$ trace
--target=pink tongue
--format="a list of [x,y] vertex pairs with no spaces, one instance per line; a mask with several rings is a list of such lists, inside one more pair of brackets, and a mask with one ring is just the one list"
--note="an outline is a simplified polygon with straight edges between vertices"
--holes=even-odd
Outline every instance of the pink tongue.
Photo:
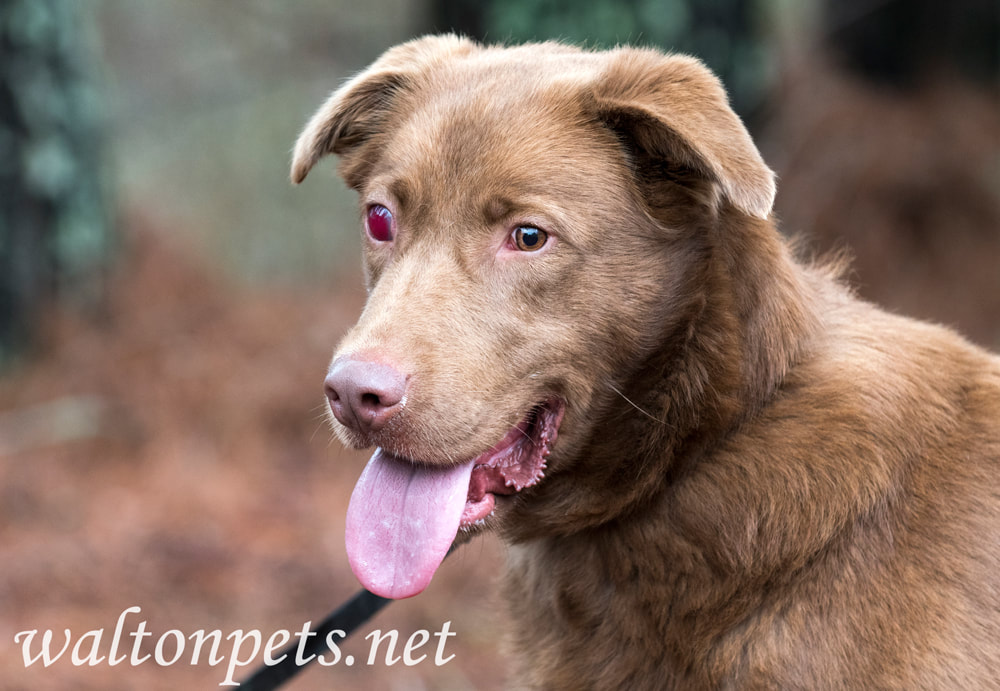
[[352,571],[366,588],[377,595],[396,599],[414,596],[426,588],[454,540],[466,502],[474,460],[459,466],[443,468],[415,465],[377,449],[366,466],[353,491],[346,518],[346,547]]

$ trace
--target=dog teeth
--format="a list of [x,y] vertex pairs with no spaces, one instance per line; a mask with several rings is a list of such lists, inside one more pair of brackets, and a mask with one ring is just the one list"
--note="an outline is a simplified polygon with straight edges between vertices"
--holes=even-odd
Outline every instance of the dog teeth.
[[475,527],[482,527],[486,525],[486,519],[493,515],[492,510],[487,516],[479,519],[470,524],[461,525],[459,530],[467,532]]
[[530,487],[535,485],[539,481],[544,478],[544,473],[540,470],[537,476],[530,481],[525,483],[524,487]]

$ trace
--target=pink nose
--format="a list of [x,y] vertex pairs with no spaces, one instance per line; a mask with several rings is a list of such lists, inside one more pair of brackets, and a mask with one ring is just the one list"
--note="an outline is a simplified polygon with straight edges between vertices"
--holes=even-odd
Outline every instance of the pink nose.
[[407,381],[407,377],[392,366],[379,362],[347,356],[338,358],[333,362],[325,382],[325,388],[332,412],[338,421],[347,427],[362,434],[378,432],[402,409]]

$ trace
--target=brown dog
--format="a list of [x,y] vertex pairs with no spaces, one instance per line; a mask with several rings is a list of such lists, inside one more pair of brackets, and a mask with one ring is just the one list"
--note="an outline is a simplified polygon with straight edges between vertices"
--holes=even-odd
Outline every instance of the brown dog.
[[421,39],[394,48],[329,98],[296,144],[292,176],[298,183],[327,152],[341,155],[341,174],[360,196],[369,300],[333,359],[326,387],[339,436],[351,446],[380,446],[362,475],[348,510],[348,550],[354,571],[368,588],[392,598],[423,590],[452,542],[484,527],[497,530],[511,547],[504,594],[512,613],[518,689],[985,689],[1000,684],[1000,361],[942,328],[892,316],[854,298],[829,269],[797,263],[769,217],[776,184],[715,78],[697,60],[635,48],[591,53],[553,43],[499,49],[448,36]]

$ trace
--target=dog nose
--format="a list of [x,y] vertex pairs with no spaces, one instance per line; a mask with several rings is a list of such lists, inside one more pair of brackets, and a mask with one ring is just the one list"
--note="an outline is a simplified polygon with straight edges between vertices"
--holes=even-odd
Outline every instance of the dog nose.
[[373,433],[382,429],[403,407],[407,377],[390,365],[374,361],[349,357],[340,357],[333,362],[325,382],[325,388],[331,409],[337,420],[350,429],[363,434]]

